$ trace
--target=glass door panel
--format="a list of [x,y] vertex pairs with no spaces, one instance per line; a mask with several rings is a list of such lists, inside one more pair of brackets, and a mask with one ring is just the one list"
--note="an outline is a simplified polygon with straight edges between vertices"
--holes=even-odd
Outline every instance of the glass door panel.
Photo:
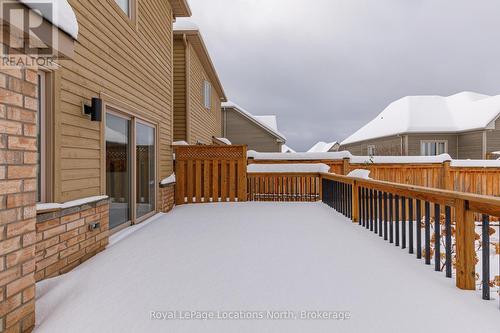
[[130,156],[131,152],[130,145],[130,120],[113,115],[108,112],[106,115],[106,186],[107,194],[110,199],[110,213],[109,220],[110,230],[131,220],[130,212],[131,172],[131,162]]
[[155,174],[155,129],[137,121],[136,128],[136,211],[136,216],[139,218],[155,210],[155,192],[156,187]]

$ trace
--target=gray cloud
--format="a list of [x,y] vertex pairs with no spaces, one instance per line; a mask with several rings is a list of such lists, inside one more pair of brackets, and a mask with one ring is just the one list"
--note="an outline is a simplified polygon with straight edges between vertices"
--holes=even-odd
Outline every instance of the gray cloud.
[[495,0],[264,0],[189,0],[194,14],[192,20],[199,25],[229,98],[256,114],[277,114],[280,129],[288,138],[287,144],[298,150],[305,150],[318,140],[341,140],[373,118],[391,102],[406,95],[432,94],[447,95],[466,90],[489,94],[500,94],[500,21],[497,14],[500,10],[500,3]]

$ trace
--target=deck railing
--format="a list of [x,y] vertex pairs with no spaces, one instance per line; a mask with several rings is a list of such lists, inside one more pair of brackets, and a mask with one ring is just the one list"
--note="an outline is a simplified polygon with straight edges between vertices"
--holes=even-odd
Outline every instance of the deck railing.
[[248,173],[247,177],[248,185],[247,184],[248,193],[247,197],[249,201],[302,201],[311,202],[320,200],[321,188],[320,175],[317,173]]
[[[431,265],[433,258],[435,271],[445,271],[446,277],[452,278],[453,267],[455,267],[456,286],[461,289],[476,290],[476,278],[479,281],[483,299],[490,300],[490,288],[498,284],[498,275],[492,278],[490,270],[490,256],[492,252],[498,254],[499,245],[492,249],[489,235],[499,233],[492,227],[498,227],[498,216],[500,216],[500,199],[493,197],[374,180],[354,178],[332,174],[321,174],[322,188],[322,201],[353,221],[387,241],[415,255],[419,259],[423,258],[426,265]],[[476,265],[480,261],[482,270],[476,275]],[[478,213],[482,217],[481,221],[476,221],[475,217]],[[480,249],[481,257],[476,256],[476,249]]]

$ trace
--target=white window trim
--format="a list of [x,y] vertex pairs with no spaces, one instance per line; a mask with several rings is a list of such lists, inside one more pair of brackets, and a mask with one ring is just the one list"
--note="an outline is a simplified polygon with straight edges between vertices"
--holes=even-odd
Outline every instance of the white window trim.
[[444,153],[447,154],[448,152],[448,140],[421,140],[420,143],[420,155],[422,156],[426,156],[425,153],[425,144],[432,143],[437,143],[435,144],[444,143],[445,145],[445,149]]
[[[368,145],[367,148],[367,154],[370,156],[372,156],[376,154],[376,146],[374,145]],[[372,150],[372,154],[370,154],[370,150]]]
[[212,95],[212,87],[211,83],[207,80],[204,80],[203,87],[203,104],[206,109],[209,110],[211,109],[212,103],[211,99]]
[[40,119],[37,119],[37,127],[39,124],[40,132],[40,144],[39,142],[40,150],[39,152],[40,156],[40,163],[39,167],[40,181],[40,188],[38,189],[40,198],[39,197],[39,202],[45,202],[47,198],[46,197],[46,164],[47,160],[46,141],[47,140],[46,135],[46,73],[42,71],[38,71],[39,81],[39,101],[40,109],[38,113]]

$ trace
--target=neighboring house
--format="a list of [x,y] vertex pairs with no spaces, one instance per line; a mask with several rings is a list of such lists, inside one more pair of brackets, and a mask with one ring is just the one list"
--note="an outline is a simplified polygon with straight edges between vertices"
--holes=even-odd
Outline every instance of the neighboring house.
[[339,146],[340,146],[338,142],[334,141],[335,142],[319,142],[317,143],[307,151],[310,153],[331,152],[335,152],[339,150]]
[[220,137],[222,128],[221,103],[227,100],[224,91],[201,34],[197,26],[185,20],[178,20],[174,25],[174,141],[185,141],[191,144],[212,144],[212,137]]
[[435,155],[447,153],[456,159],[479,159],[490,158],[493,152],[500,150],[500,96],[490,96],[469,92],[463,92],[449,97],[433,96],[409,96],[394,102],[374,119],[341,143],[340,150],[348,150],[355,155]]
[[297,152],[293,149],[284,144],[282,146],[282,151],[280,152],[285,153],[295,153]]
[[222,136],[228,139],[235,145],[247,145],[249,150],[254,150],[260,152],[282,152],[282,146],[286,141],[285,136],[278,131],[276,116],[256,116],[247,111],[240,106],[231,102],[227,102],[222,104],[222,113],[223,119],[222,132]]

